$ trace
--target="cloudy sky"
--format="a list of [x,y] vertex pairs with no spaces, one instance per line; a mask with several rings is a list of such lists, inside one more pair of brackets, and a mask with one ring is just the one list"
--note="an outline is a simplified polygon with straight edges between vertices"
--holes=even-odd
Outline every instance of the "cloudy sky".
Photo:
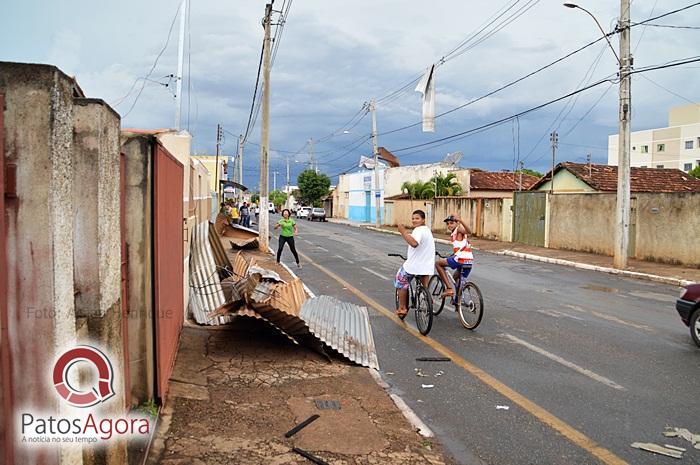
[[[607,162],[607,136],[617,132],[617,86],[606,82],[576,96],[491,128],[443,143],[409,148],[496,122],[615,74],[618,63],[603,40],[555,66],[504,90],[437,119],[435,133],[422,133],[420,126],[394,131],[421,121],[421,98],[412,85],[395,93],[422,73],[427,66],[448,57],[436,70],[437,110],[440,114],[484,95],[600,37],[600,33],[592,19],[581,10],[567,9],[555,0],[497,0],[372,1],[296,0],[291,5],[278,47],[271,78],[271,124],[272,170],[279,170],[278,187],[283,184],[286,156],[292,160],[292,182],[309,161],[308,139],[313,138],[319,168],[330,176],[350,169],[362,154],[371,154],[371,118],[362,111],[363,102],[376,97],[379,143],[400,157],[402,164],[438,161],[450,152],[463,151],[462,166],[511,171],[519,158],[529,168],[546,171],[551,162],[548,134],[555,128],[561,135],[557,161],[584,161],[589,152],[595,162]],[[124,127],[162,128],[174,126],[173,79],[177,66],[179,0],[123,1],[118,2],[10,0],[0,18],[0,60],[51,63],[77,78],[87,95],[104,99],[122,115]],[[244,132],[249,115],[263,35],[264,1],[191,0],[183,89],[183,125],[194,135],[193,148],[197,153],[214,153],[217,122],[226,129],[225,154],[236,151],[236,136]],[[700,100],[700,63],[633,77],[633,130],[666,126],[668,107]],[[633,26],[632,45],[636,68],[700,54],[700,29]],[[690,0],[632,0],[631,19],[636,22],[694,3]],[[258,177],[260,117],[245,148],[245,183],[255,187]],[[612,30],[619,15],[619,1],[588,0],[581,4],[595,14],[606,31]],[[700,6],[656,21],[665,25],[700,26]],[[475,36],[497,12],[506,14]],[[276,0],[275,9],[289,6],[288,1]],[[457,54],[447,54],[470,37]],[[499,23],[502,29],[486,38]],[[619,36],[611,37],[615,49]]]

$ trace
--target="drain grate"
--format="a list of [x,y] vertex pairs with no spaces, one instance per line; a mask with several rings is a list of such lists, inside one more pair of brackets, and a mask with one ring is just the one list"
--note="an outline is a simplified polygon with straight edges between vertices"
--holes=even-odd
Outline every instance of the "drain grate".
[[336,400],[314,400],[315,406],[316,404],[317,409],[322,410],[340,410],[341,408],[340,401]]

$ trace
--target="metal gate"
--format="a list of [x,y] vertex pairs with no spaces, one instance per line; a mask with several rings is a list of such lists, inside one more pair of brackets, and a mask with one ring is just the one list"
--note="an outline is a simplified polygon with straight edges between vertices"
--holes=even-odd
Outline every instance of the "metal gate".
[[14,422],[9,420],[12,416],[12,392],[10,358],[10,350],[8,326],[7,286],[6,236],[5,213],[5,158],[4,149],[5,145],[4,136],[4,110],[5,106],[4,95],[0,93],[0,371],[1,390],[0,395],[0,416],[5,419],[4,424],[0,429],[0,461],[8,465],[12,465],[14,461],[13,454],[13,426]]
[[156,336],[157,390],[158,396],[163,403],[166,398],[168,384],[175,360],[179,338],[183,323],[184,303],[183,275],[184,271],[182,202],[184,169],[183,165],[168,152],[161,144],[157,142],[154,152],[154,245],[154,282],[155,294],[154,305]]
[[513,233],[513,242],[517,242],[535,246],[543,247],[545,243],[545,223],[547,192],[515,192],[513,208],[514,210]]

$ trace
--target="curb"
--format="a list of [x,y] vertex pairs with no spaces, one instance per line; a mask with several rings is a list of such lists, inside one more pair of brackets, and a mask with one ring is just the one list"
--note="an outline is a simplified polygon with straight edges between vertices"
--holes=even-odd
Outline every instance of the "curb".
[[[680,287],[694,284],[694,281],[686,280],[678,278],[655,275],[651,274],[618,269],[565,260],[518,252],[510,250],[495,251],[483,250],[482,251],[498,255],[507,256],[553,264],[573,267],[579,269],[594,271],[621,276],[666,284],[674,285]],[[352,226],[388,234],[401,235],[398,232],[375,227],[373,226],[351,225]],[[443,244],[452,244],[448,241],[436,237],[435,242]],[[481,249],[474,247],[475,251]]]
[[394,403],[404,416],[419,434],[424,437],[434,437],[434,433],[432,431],[417,415],[403,400],[400,396],[389,392],[390,386],[385,382],[377,371],[372,369],[368,369],[372,377],[379,386],[386,391]]
[[679,286],[684,286],[694,283],[690,281],[677,278],[667,277],[632,271],[622,270],[566,260],[540,256],[536,255],[517,252],[509,250],[504,250],[497,252],[491,252],[498,255],[507,256],[536,261],[573,267],[579,269],[594,271],[610,274],[633,278],[650,281]]

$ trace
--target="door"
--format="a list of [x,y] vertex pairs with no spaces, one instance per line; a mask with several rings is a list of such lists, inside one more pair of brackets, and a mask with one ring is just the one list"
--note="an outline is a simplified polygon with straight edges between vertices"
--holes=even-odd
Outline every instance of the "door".
[[517,242],[535,246],[544,247],[545,229],[546,201],[547,192],[514,192],[514,203],[513,242]]
[[168,152],[163,146],[157,143],[154,150],[154,209],[154,273],[155,295],[154,304],[156,335],[156,356],[157,396],[165,403],[169,379],[174,365],[184,313],[184,296],[183,281],[184,265],[183,242],[183,188],[184,166]]
[[365,222],[369,223],[373,222],[371,220],[371,191],[366,191],[365,194]]

